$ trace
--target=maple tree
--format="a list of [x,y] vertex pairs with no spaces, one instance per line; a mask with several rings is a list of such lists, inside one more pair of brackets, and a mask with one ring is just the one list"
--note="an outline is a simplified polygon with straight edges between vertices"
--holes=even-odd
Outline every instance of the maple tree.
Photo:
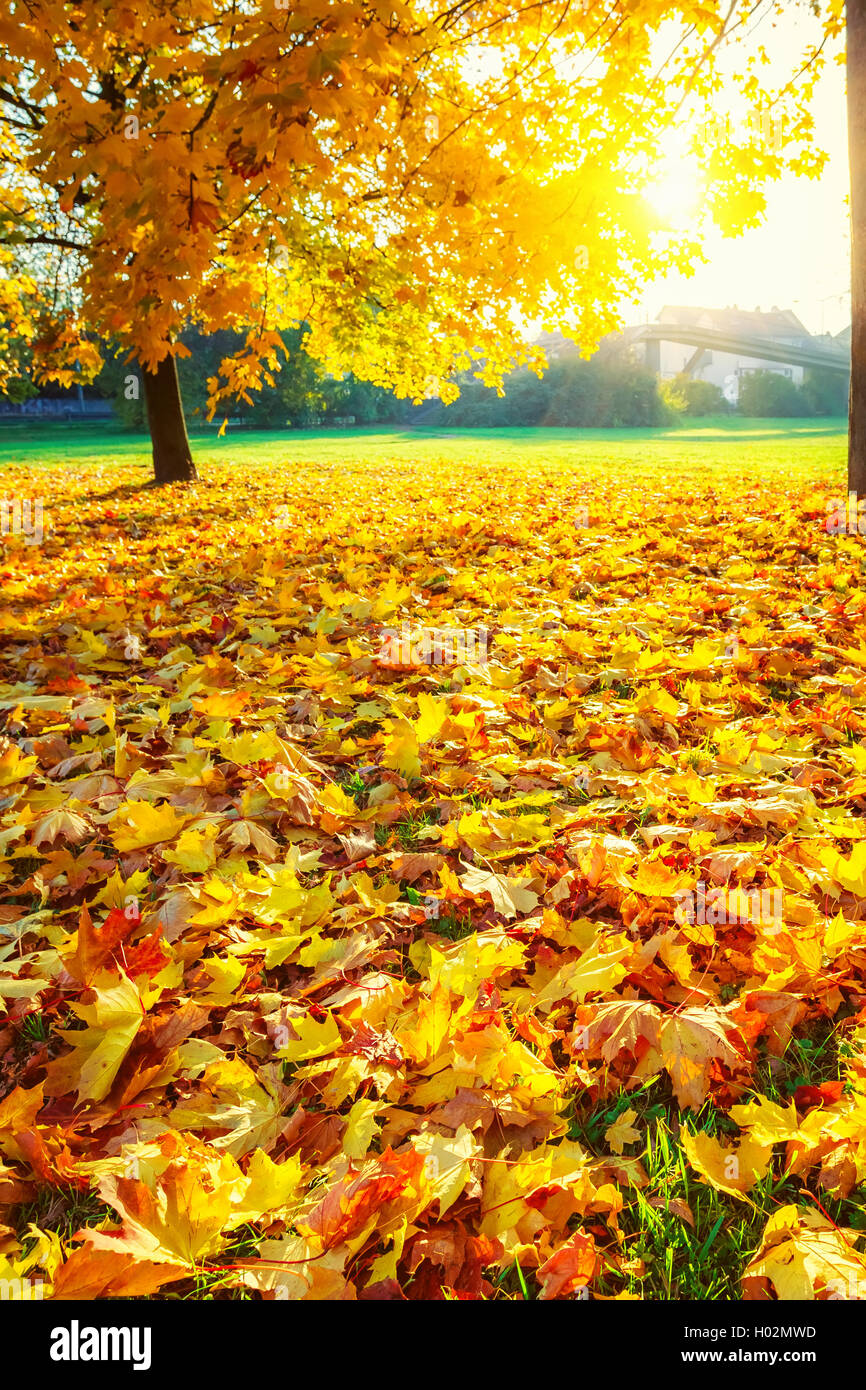
[[[210,406],[248,394],[279,367],[284,328],[309,323],[308,350],[335,374],[346,370],[419,399],[431,392],[453,397],[453,373],[479,363],[484,380],[495,385],[514,364],[542,365],[542,352],[526,343],[526,320],[565,330],[589,351],[617,322],[616,305],[672,266],[687,267],[699,253],[699,234],[669,235],[639,192],[673,124],[689,120],[707,179],[706,209],[730,231],[756,223],[764,204],[761,186],[787,168],[816,175],[823,158],[810,144],[809,97],[825,56],[816,39],[795,79],[772,91],[764,83],[762,46],[747,43],[753,0],[612,0],[608,3],[503,5],[502,0],[477,0],[441,9],[425,0],[384,5],[305,0],[290,5],[229,1],[13,0],[0,21],[0,158],[3,167],[2,246],[6,267],[0,387],[32,356],[38,379],[66,382],[98,369],[98,339],[118,345],[140,369],[158,480],[186,478],[194,472],[177,383],[178,336],[185,326],[243,329],[246,341],[210,382]],[[720,96],[719,54],[743,39],[744,52],[723,91],[785,124],[785,150],[768,149],[759,128],[706,141],[701,117]],[[841,0],[819,6],[828,35],[843,26]],[[790,10],[792,0],[764,0],[766,14]]]

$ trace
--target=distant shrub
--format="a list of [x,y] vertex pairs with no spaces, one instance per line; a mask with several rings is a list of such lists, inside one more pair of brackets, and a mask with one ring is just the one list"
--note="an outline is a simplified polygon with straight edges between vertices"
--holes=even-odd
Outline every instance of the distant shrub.
[[754,371],[740,378],[738,410],[741,415],[752,418],[775,418],[804,416],[810,413],[808,400],[790,378],[769,370]]
[[816,415],[844,416],[848,414],[849,375],[822,369],[809,368],[806,372],[802,392],[809,407],[809,413]]
[[720,387],[711,382],[693,378],[683,372],[673,378],[663,382],[661,388],[662,398],[668,406],[679,414],[692,417],[712,416],[727,413],[729,406]]

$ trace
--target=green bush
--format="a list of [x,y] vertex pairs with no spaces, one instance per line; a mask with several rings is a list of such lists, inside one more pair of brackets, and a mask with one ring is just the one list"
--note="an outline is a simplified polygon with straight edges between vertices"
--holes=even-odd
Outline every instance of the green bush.
[[816,415],[845,416],[848,412],[848,400],[850,377],[841,373],[820,369],[809,368],[806,372],[802,392],[809,407],[809,413]]
[[663,382],[661,388],[662,398],[669,407],[679,414],[691,417],[715,416],[727,413],[729,406],[721,389],[711,382],[693,378],[683,372],[673,378]]
[[790,378],[769,370],[754,371],[740,378],[738,410],[741,415],[751,418],[768,418],[801,417],[810,413],[808,400],[802,391],[798,389]]

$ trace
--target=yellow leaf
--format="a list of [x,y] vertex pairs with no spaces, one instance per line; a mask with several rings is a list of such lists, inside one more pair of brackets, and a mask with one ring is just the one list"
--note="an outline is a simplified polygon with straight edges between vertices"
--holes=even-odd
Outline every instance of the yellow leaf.
[[581,1001],[590,993],[603,993],[615,987],[628,973],[628,968],[623,962],[634,953],[634,947],[621,933],[607,938],[601,937],[583,952],[579,960],[570,962],[563,966],[536,995],[536,1006],[545,1013],[561,999],[576,997]]
[[52,1064],[61,1075],[77,1077],[77,1092],[80,1101],[102,1101],[109,1092],[119,1069],[144,1019],[144,1008],[140,994],[134,983],[122,971],[119,980],[107,970],[96,977],[92,989],[96,997],[94,1004],[69,1003],[72,1010],[89,1025],[84,1031],[58,1030],[74,1050],[72,1057],[59,1059],[63,1067]]
[[203,961],[202,966],[211,981],[203,993],[209,1002],[224,1005],[231,1002],[246,973],[246,968],[241,961],[233,957],[226,959],[213,957]]
[[365,1156],[376,1132],[376,1118],[386,1107],[379,1101],[360,1099],[355,1102],[349,1112],[342,1142],[342,1152],[352,1159],[360,1159]]
[[710,1061],[717,1058],[731,1068],[741,1059],[730,1043],[719,1015],[710,1009],[687,1009],[666,1019],[661,1029],[660,1040],[664,1063],[681,1108],[700,1109],[708,1093],[709,1084],[707,1075]]
[[122,853],[174,839],[190,818],[186,813],[176,811],[168,802],[156,808],[144,801],[140,802],[126,802],[119,807],[112,825],[111,838],[116,848]]
[[216,850],[215,841],[219,831],[219,826],[208,824],[200,830],[192,828],[185,831],[180,835],[175,849],[167,849],[162,852],[162,856],[166,863],[173,863],[190,873],[206,873],[216,862]]
[[802,1138],[800,1123],[794,1101],[783,1107],[762,1094],[753,1102],[731,1106],[730,1116],[740,1128],[749,1130],[751,1138],[759,1145],[772,1145]]
[[[811,1301],[819,1291],[835,1299],[865,1299],[866,1295],[866,1260],[854,1247],[853,1242],[862,1236],[862,1232],[838,1227],[817,1211],[790,1204],[776,1211],[767,1222],[759,1251],[743,1272],[743,1286],[748,1298],[752,1280],[769,1279],[780,1301]],[[759,1286],[756,1297],[764,1296]]]
[[309,1014],[290,1018],[289,1025],[295,1037],[281,1046],[277,1054],[284,1061],[295,1062],[330,1054],[341,1045],[342,1037],[335,1019],[329,1012],[323,1022],[318,1022]]
[[215,693],[204,698],[193,700],[193,708],[198,713],[205,714],[215,718],[238,718],[250,702],[250,696],[241,690],[235,690]]
[[414,722],[414,728],[419,744],[435,739],[441,730],[448,715],[448,703],[444,700],[436,700],[422,691],[418,697],[419,718]]
[[11,744],[0,756],[0,786],[11,785],[25,780],[38,765],[38,758],[34,756],[24,756],[16,744]]
[[742,1197],[768,1173],[772,1157],[772,1146],[760,1144],[753,1138],[748,1136],[737,1145],[724,1146],[714,1137],[703,1131],[692,1133],[683,1127],[681,1134],[682,1144],[689,1162],[709,1185],[734,1197]]
[[262,1149],[256,1149],[247,1168],[248,1184],[235,1207],[231,1220],[232,1226],[259,1220],[263,1214],[276,1212],[287,1206],[294,1197],[302,1177],[302,1164],[297,1155],[275,1164]]
[[478,868],[471,868],[459,878],[460,885],[465,893],[475,896],[485,894],[489,895],[496,911],[511,920],[521,914],[528,915],[538,906],[538,895],[525,887],[528,879],[517,880],[504,875]]
[[625,1145],[638,1141],[641,1137],[640,1132],[632,1126],[632,1122],[637,1116],[637,1112],[631,1109],[626,1109],[605,1132],[605,1139],[616,1154],[622,1154]]
[[396,718],[385,722],[384,754],[382,760],[383,766],[395,770],[408,780],[420,777],[421,771],[418,737],[411,723],[406,718]]

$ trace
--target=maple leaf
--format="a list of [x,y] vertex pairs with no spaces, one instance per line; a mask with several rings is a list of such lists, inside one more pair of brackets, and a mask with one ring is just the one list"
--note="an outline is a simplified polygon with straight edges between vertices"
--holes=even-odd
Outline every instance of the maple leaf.
[[44,1104],[42,1084],[30,1089],[17,1086],[0,1102],[0,1151],[12,1157],[23,1156],[16,1137],[23,1132],[31,1129],[36,1123],[36,1118]]
[[138,849],[175,839],[183,826],[190,818],[186,813],[176,811],[168,802],[159,807],[154,807],[145,802],[126,802],[118,808],[111,833],[112,840],[118,850],[122,852]]
[[662,1025],[660,1036],[660,1050],[675,1093],[681,1108],[700,1109],[709,1091],[708,1069],[711,1061],[718,1060],[733,1068],[741,1062],[740,1056],[732,1046],[720,1016],[710,1009],[698,1009],[692,1008],[667,1018]]
[[74,844],[79,843],[91,832],[92,826],[86,817],[67,809],[59,808],[43,816],[33,828],[32,842],[37,849],[44,844],[53,844],[59,839],[68,841]]
[[641,1137],[640,1132],[633,1127],[632,1122],[637,1117],[637,1113],[631,1109],[626,1109],[605,1131],[605,1140],[617,1154],[622,1154],[625,1145],[638,1141]]
[[33,999],[50,985],[49,979],[29,974],[26,978],[19,978],[20,971],[27,965],[27,960],[7,961],[0,969],[0,1013],[5,1013],[8,1007],[5,1001],[9,999],[18,1000]]
[[418,739],[414,729],[407,719],[394,719],[386,722],[383,757],[383,766],[394,769],[408,779],[418,778],[421,774]]
[[134,983],[121,970],[119,977],[106,971],[96,976],[91,982],[92,1004],[71,1002],[70,1007],[88,1025],[83,1031],[59,1030],[60,1034],[74,1048],[72,1053],[48,1065],[49,1094],[62,1095],[75,1088],[80,1101],[100,1101],[106,1097],[144,1019],[144,1009],[141,997]]
[[538,991],[537,1006],[546,1012],[561,999],[575,996],[582,1001],[588,993],[608,991],[628,974],[628,969],[622,962],[633,954],[633,946],[621,934],[614,937],[601,936],[584,951],[578,960],[564,965],[544,987]]
[[6,786],[13,785],[26,780],[38,765],[39,759],[35,756],[24,756],[16,744],[10,744],[0,755],[0,786]]
[[253,1264],[239,1263],[245,1285],[286,1300],[332,1301],[352,1296],[354,1289],[343,1273],[348,1253],[344,1247],[323,1252],[318,1247],[318,1243],[299,1236],[287,1236],[281,1239],[262,1241],[258,1247],[258,1260]]
[[255,1149],[271,1150],[283,1124],[281,1117],[286,1094],[280,1083],[262,1069],[257,1076],[240,1058],[215,1061],[202,1072],[197,1095],[175,1107],[171,1115],[172,1125],[182,1131],[214,1130],[211,1145],[218,1151],[224,1150],[238,1158]]
[[245,1176],[229,1153],[219,1156],[192,1140],[168,1135],[161,1143],[169,1162],[163,1171],[141,1180],[108,1175],[97,1184],[101,1198],[122,1217],[122,1226],[116,1230],[83,1229],[78,1236],[95,1252],[109,1252],[132,1260],[190,1269],[222,1248],[225,1231],[285,1206],[297,1187],[299,1172],[297,1161],[275,1166],[261,1151],[256,1153]]
[[323,1199],[306,1215],[296,1219],[296,1226],[300,1233],[316,1239],[323,1251],[350,1241],[360,1244],[362,1235],[375,1226],[378,1212],[406,1193],[411,1203],[423,1170],[424,1158],[414,1150],[398,1156],[389,1149],[368,1168],[359,1173],[351,1172],[334,1184]]
[[89,984],[93,976],[115,953],[126,938],[138,926],[140,919],[137,913],[124,911],[118,908],[112,909],[102,924],[94,926],[87,906],[83,905],[80,912],[78,930],[74,940],[74,950],[64,958],[65,967],[75,979]]
[[452,1290],[459,1296],[478,1298],[486,1287],[483,1277],[484,1268],[496,1262],[502,1254],[501,1242],[485,1236],[473,1236],[457,1221],[434,1226],[414,1237],[405,1257],[407,1270],[413,1274],[412,1291],[415,1298],[441,1298],[443,1288]]
[[674,898],[679,890],[686,886],[688,881],[687,875],[674,872],[662,862],[640,862],[631,878],[635,889],[640,894],[652,897]]
[[844,1085],[843,1081],[826,1081],[817,1086],[801,1085],[795,1089],[793,1100],[794,1104],[799,1111],[805,1111],[813,1107],[819,1107],[837,1102],[842,1096]]
[[759,1251],[742,1272],[744,1298],[760,1297],[762,1280],[772,1285],[778,1298],[785,1301],[812,1301],[820,1291],[830,1297],[863,1299],[866,1295],[866,1260],[855,1248],[853,1243],[862,1233],[837,1227],[821,1214],[792,1204],[782,1207],[766,1222]]
[[762,1095],[752,1102],[731,1106],[731,1117],[741,1128],[748,1129],[755,1142],[760,1145],[772,1145],[801,1138],[800,1120],[793,1099],[786,1108]]
[[403,853],[395,857],[391,865],[392,874],[399,879],[413,883],[427,873],[437,873],[445,862],[443,856],[437,853]]
[[342,1044],[342,1037],[337,1022],[330,1013],[319,1019],[311,1015],[291,1018],[290,1025],[292,1035],[283,1044],[278,1055],[284,1060],[293,1062],[329,1054]]
[[163,944],[163,929],[160,924],[153,933],[125,949],[122,954],[123,963],[132,978],[144,975],[151,977],[157,975],[169,964],[171,959]]
[[661,1014],[656,1006],[639,1000],[631,1001],[617,1000],[596,1004],[592,1021],[576,1026],[574,1042],[579,1042],[578,1051],[600,1046],[601,1057],[612,1063],[623,1049],[635,1054],[641,1042],[658,1049],[660,1042]]
[[346,1118],[346,1127],[342,1142],[342,1150],[351,1159],[362,1159],[366,1154],[374,1137],[377,1133],[377,1116],[381,1114],[386,1107],[380,1102],[361,1099],[355,1101]]
[[538,904],[537,894],[526,887],[527,879],[519,881],[505,875],[481,869],[472,868],[459,876],[460,885],[466,893],[474,896],[488,894],[496,911],[508,919],[513,919],[519,915],[531,913]]
[[228,1162],[222,1167],[211,1160],[206,1165],[171,1163],[153,1187],[131,1179],[108,1177],[99,1183],[100,1197],[121,1216],[123,1223],[120,1231],[85,1229],[78,1234],[94,1251],[107,1251],[140,1261],[190,1267],[216,1252],[222,1245],[221,1233],[231,1220],[235,1172]]
[[433,1199],[438,1201],[440,1218],[453,1205],[471,1177],[470,1160],[481,1152],[481,1147],[465,1124],[459,1124],[452,1136],[421,1134],[415,1141],[415,1146],[424,1156],[424,1172],[431,1188]]
[[718,1190],[741,1198],[768,1173],[772,1156],[772,1146],[761,1144],[751,1137],[744,1138],[738,1146],[723,1146],[715,1137],[704,1132],[693,1133],[683,1130],[682,1142],[687,1158],[702,1180]]
[[52,1298],[56,1300],[89,1300],[108,1297],[149,1297],[166,1284],[188,1276],[188,1267],[182,1264],[175,1265],[142,1259],[131,1260],[128,1251],[99,1249],[87,1244],[73,1251],[55,1275],[52,1284]]
[[550,1300],[560,1296],[572,1294],[577,1288],[586,1287],[594,1277],[597,1261],[594,1238],[591,1234],[578,1231],[539,1267],[537,1275],[541,1290],[539,1297],[543,1300]]
[[200,226],[212,231],[217,225],[219,220],[220,212],[218,205],[212,202],[202,199],[193,199],[190,204],[189,225],[192,230],[197,230]]
[[694,1230],[695,1228],[695,1219],[691,1208],[684,1200],[676,1198],[667,1199],[662,1197],[647,1198],[649,1206],[670,1212],[686,1222]]

